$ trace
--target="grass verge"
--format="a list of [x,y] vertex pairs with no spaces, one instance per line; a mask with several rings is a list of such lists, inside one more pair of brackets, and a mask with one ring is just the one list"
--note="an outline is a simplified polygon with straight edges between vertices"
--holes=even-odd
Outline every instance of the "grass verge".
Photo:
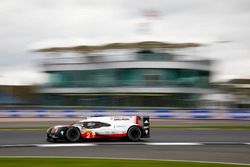
[[116,166],[123,167],[150,167],[154,166],[161,167],[181,167],[179,166],[188,167],[233,167],[250,166],[250,165],[225,164],[217,163],[210,163],[192,162],[188,162],[168,161],[146,160],[130,160],[108,159],[96,159],[74,158],[0,158],[0,166],[7,167],[31,166],[34,167],[67,167],[71,166],[78,167],[101,167],[99,166],[107,167],[105,166],[112,167],[118,167]]

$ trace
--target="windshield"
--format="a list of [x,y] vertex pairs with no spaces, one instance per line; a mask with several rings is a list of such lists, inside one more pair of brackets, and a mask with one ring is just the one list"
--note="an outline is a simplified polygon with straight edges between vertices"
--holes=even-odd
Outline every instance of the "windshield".
[[92,121],[88,121],[86,122],[75,122],[70,125],[75,126],[81,126],[82,128],[91,129],[105,127],[107,127],[112,126],[110,124],[102,122]]

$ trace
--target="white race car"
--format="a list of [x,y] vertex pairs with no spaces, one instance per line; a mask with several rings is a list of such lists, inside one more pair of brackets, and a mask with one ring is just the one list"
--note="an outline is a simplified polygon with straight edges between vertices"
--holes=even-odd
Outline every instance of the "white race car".
[[47,137],[48,141],[62,141],[75,142],[79,141],[83,139],[87,139],[110,138],[127,138],[131,141],[137,141],[142,138],[146,138],[150,137],[150,130],[149,117],[147,116],[106,116],[104,117],[88,117],[78,122],[74,123],[70,125],[61,125],[50,127],[47,131]]

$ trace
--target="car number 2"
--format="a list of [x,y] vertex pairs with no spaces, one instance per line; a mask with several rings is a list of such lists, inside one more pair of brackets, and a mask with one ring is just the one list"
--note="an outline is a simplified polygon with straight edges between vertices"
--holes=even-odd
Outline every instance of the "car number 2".
[[85,138],[94,138],[94,133],[91,131],[85,131]]

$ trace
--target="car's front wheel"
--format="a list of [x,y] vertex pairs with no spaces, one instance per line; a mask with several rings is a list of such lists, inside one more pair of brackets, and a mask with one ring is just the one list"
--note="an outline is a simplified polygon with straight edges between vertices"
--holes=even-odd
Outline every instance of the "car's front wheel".
[[129,128],[128,133],[128,139],[131,141],[139,141],[141,137],[142,133],[139,127],[135,126],[133,126]]
[[66,139],[70,142],[75,142],[79,140],[80,140],[81,135],[79,129],[75,127],[73,127],[69,128],[66,132]]

